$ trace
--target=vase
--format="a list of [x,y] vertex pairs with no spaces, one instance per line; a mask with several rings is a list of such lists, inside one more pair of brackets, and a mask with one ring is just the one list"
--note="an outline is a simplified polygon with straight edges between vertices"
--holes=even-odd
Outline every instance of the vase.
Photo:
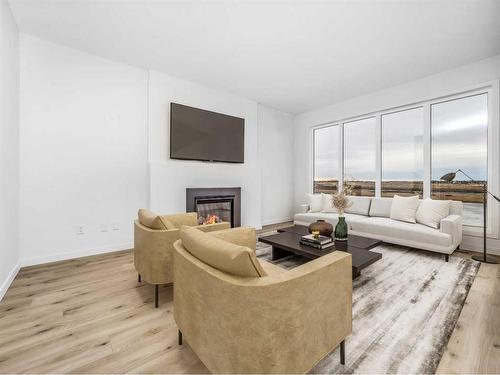
[[330,237],[333,231],[333,227],[330,223],[326,222],[323,220],[318,220],[315,222],[310,224],[308,228],[309,233],[311,233],[314,231],[319,231],[320,235]]
[[345,216],[339,216],[339,219],[337,225],[336,223],[335,232],[335,240],[344,241],[348,240],[348,226],[345,220]]

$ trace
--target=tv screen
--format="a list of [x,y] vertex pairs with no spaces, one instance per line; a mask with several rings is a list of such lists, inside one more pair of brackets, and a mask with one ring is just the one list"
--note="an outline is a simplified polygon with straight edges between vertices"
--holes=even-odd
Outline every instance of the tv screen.
[[170,112],[170,158],[175,159],[210,161],[219,162],[244,163],[244,119],[232,116],[191,107],[175,103],[171,103]]

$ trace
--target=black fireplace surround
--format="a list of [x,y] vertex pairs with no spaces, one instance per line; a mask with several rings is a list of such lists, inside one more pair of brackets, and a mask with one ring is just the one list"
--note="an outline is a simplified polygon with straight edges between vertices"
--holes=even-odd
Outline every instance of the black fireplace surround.
[[186,188],[186,212],[197,212],[199,217],[206,217],[207,214],[215,214],[225,221],[229,221],[231,223],[231,227],[239,227],[241,224],[241,187],[235,187],[233,188]]

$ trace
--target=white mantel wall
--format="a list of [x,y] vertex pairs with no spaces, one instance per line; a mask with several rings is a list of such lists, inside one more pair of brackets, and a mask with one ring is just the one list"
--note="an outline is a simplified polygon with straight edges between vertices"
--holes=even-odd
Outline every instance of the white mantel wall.
[[[29,265],[133,247],[133,222],[138,208],[145,207],[164,213],[185,212],[185,187],[225,187],[240,186],[242,190],[242,224],[260,228],[262,224],[292,218],[293,183],[292,178],[293,121],[291,115],[267,108],[251,100],[157,72],[112,61],[21,33],[21,94],[21,134],[20,138],[21,178],[21,220],[21,263]],[[169,159],[169,105],[171,101],[245,118],[245,164],[209,163]],[[263,209],[263,202],[275,202],[276,210]],[[272,181],[273,187],[262,176],[280,176]],[[85,234],[75,234],[81,225]]]
[[8,4],[6,0],[0,0],[0,301],[15,276],[20,266],[19,245],[19,34]]
[[[498,89],[498,81],[500,77],[500,55],[478,62],[394,87],[303,113],[294,117],[294,138],[295,156],[294,179],[294,208],[296,212],[299,208],[299,204],[304,203],[306,193],[311,191],[313,174],[312,167],[312,135],[311,128],[323,124],[379,111],[465,91],[494,83]],[[480,237],[465,236],[462,248],[478,250],[482,248]],[[491,251],[500,254],[500,240],[488,240],[488,247]],[[496,112],[494,118],[498,127],[498,113],[500,105],[497,95],[493,95],[496,99],[492,106]],[[496,139],[491,143],[496,147],[495,154],[498,155],[500,139]],[[490,208],[498,211],[498,205],[492,200],[497,207]],[[500,224],[497,220],[494,225],[499,226]],[[494,173],[499,176],[498,170]]]
[[[259,128],[256,102],[153,71],[151,71],[149,85],[149,150],[151,185],[151,208],[158,212],[186,212],[186,187],[241,187],[242,199],[242,225],[248,225],[260,228],[262,223],[260,166],[258,154],[258,140]],[[245,164],[212,163],[195,161],[186,161],[169,159],[169,151],[170,140],[169,136],[170,102],[174,102],[243,118],[245,119]],[[289,129],[292,131],[292,122]]]

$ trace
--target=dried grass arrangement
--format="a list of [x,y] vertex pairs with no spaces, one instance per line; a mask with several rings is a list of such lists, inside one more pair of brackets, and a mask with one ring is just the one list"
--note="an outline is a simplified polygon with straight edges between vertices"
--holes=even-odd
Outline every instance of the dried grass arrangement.
[[343,216],[345,212],[346,209],[352,206],[353,202],[349,201],[348,195],[350,195],[351,190],[348,186],[337,193],[332,195],[331,200],[332,206],[337,209],[339,216]]

